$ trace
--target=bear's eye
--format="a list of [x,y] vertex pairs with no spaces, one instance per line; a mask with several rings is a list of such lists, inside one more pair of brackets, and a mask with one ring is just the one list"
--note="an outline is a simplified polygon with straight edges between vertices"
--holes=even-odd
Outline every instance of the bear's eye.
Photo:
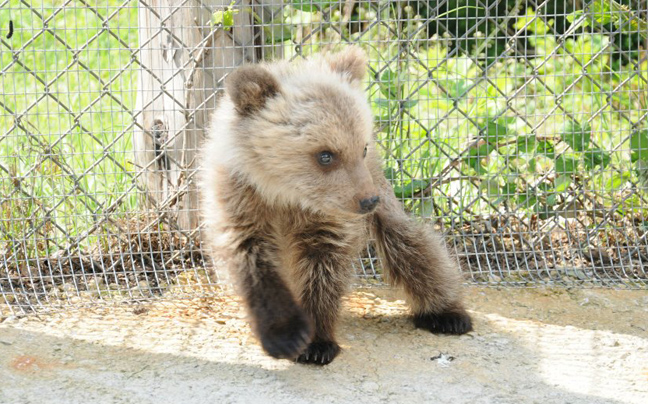
[[322,151],[324,152],[320,152],[318,156],[318,160],[319,164],[324,165],[328,165],[332,163],[333,161],[333,153],[332,153],[328,151]]
[[365,146],[363,154],[363,157],[366,157],[367,153],[367,146]]

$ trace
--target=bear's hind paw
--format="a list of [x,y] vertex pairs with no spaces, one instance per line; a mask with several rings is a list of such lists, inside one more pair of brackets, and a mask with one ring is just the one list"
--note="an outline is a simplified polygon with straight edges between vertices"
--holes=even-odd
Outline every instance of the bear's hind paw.
[[417,328],[425,329],[436,334],[453,334],[455,335],[464,334],[473,330],[471,317],[465,310],[461,309],[435,314],[432,313],[418,314],[414,316],[414,323]]

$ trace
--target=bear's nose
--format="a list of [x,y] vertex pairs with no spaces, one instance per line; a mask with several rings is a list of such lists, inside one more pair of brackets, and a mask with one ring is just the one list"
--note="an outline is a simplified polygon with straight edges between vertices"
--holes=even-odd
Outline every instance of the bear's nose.
[[360,200],[360,209],[361,213],[368,213],[374,210],[378,203],[380,199],[378,195],[373,197]]

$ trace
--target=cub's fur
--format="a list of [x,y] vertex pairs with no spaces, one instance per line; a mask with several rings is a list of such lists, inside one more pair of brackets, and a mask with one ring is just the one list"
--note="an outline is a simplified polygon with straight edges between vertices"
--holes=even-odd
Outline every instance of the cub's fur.
[[226,259],[247,307],[252,326],[267,353],[274,357],[294,359],[303,363],[328,364],[340,351],[334,333],[340,300],[350,279],[353,260],[370,237],[374,238],[388,278],[405,289],[416,326],[438,333],[462,334],[471,330],[471,320],[461,304],[460,289],[461,280],[457,267],[440,238],[405,214],[384,176],[372,133],[372,114],[361,85],[367,62],[365,54],[358,48],[353,47],[334,55],[291,64],[284,62],[240,67],[227,78],[225,95],[214,114],[202,158],[203,170],[201,189],[209,242],[215,253]]

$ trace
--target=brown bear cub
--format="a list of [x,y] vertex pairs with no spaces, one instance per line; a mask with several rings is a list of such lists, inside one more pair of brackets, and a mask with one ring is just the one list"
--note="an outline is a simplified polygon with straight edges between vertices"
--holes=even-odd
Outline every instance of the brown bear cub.
[[358,48],[350,47],[340,53],[297,63],[282,62],[244,66],[231,73],[226,81],[226,92],[214,114],[202,158],[203,167],[201,185],[204,217],[208,231],[207,240],[215,253],[225,259],[245,301],[252,326],[264,349],[270,356],[323,365],[331,362],[340,351],[334,332],[341,299],[352,275],[352,262],[370,237],[374,240],[388,279],[394,284],[403,286],[413,313],[414,324],[435,333],[461,334],[472,330],[471,321],[461,302],[461,280],[457,263],[448,253],[441,238],[406,215],[383,174],[373,135],[372,113],[365,96],[362,83],[367,64],[366,54]]

